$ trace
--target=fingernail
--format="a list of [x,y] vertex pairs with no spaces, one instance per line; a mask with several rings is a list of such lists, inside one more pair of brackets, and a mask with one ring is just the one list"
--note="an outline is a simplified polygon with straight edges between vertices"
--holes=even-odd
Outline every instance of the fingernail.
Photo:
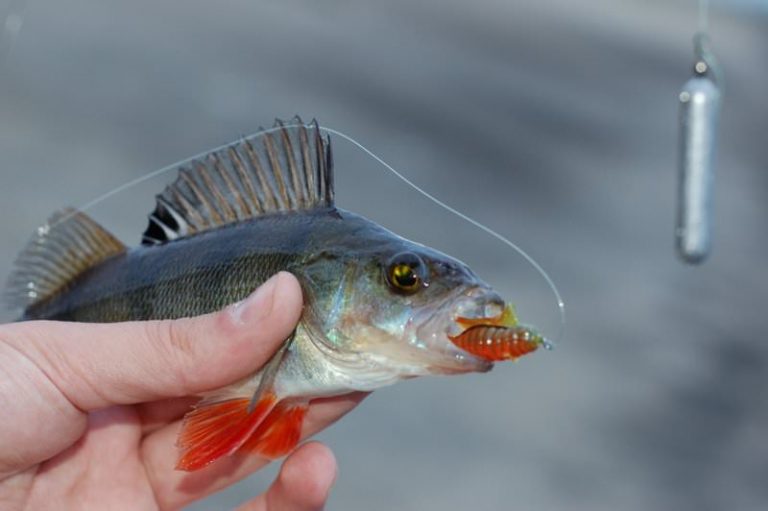
[[270,278],[258,288],[247,298],[230,306],[229,311],[233,319],[236,324],[243,324],[257,322],[267,317],[271,314],[273,308],[275,291],[280,279],[279,273]]

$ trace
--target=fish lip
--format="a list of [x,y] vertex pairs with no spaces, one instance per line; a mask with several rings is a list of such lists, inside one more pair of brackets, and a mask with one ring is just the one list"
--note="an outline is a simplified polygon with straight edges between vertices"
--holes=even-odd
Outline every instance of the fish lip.
[[494,366],[494,362],[478,357],[460,348],[456,347],[457,352],[455,356],[455,360],[461,358],[460,364],[432,364],[428,366],[429,371],[434,374],[444,374],[448,375],[474,372],[481,373],[485,373],[491,370]]
[[451,363],[438,363],[430,365],[430,370],[437,373],[444,374],[457,374],[473,372],[484,373],[489,371],[494,367],[494,362],[478,356],[467,351],[455,344],[451,336],[445,333],[445,343],[447,347],[447,354],[451,355]]
[[494,364],[493,362],[473,354],[463,349],[456,345],[447,333],[437,335],[438,342],[441,347],[439,351],[432,353],[431,360],[426,361],[425,367],[430,374],[460,374],[474,372],[484,373],[490,371]]

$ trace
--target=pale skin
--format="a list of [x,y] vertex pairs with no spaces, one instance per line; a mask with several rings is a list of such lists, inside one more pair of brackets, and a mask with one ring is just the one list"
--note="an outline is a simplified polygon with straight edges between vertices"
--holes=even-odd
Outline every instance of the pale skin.
[[[175,510],[231,485],[266,465],[270,461],[253,456],[229,456],[193,474],[174,470],[177,454],[175,443],[183,416],[198,394],[227,385],[247,375],[264,364],[296,325],[302,309],[301,287],[292,275],[280,272],[242,303],[215,314],[189,319],[108,324],[90,324],[41,321],[0,325],[0,510]],[[284,460],[279,475],[266,492],[241,505],[242,511],[307,511],[323,509],[337,474],[336,462],[330,450],[318,442],[305,443]],[[303,436],[308,436],[332,423],[361,402],[362,393],[313,402],[304,425]]]

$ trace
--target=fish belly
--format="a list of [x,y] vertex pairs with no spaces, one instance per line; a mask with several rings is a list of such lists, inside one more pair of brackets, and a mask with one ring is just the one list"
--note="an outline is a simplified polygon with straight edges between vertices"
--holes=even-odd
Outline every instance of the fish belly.
[[300,325],[293,344],[282,364],[275,381],[276,394],[286,398],[302,398],[309,399],[341,395],[356,391],[369,392],[394,383],[404,378],[402,372],[396,367],[383,361],[378,361],[369,354],[348,352],[323,343],[323,340],[315,340]]

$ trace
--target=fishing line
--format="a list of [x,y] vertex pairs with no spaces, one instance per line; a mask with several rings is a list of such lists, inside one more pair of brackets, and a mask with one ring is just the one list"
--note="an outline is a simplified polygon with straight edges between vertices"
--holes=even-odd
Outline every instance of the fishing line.
[[24,16],[24,12],[26,5],[26,0],[11,0],[4,13],[0,13],[0,75],[4,72],[6,63],[10,58],[18,36],[23,24]]
[[698,26],[697,31],[694,36],[694,54],[697,61],[694,67],[696,73],[703,74],[709,71],[721,90],[724,88],[724,82],[722,70],[717,59],[712,52],[710,48],[709,25],[709,0],[698,0]]
[[[557,287],[551,277],[534,258],[513,242],[489,227],[454,208],[423,189],[355,139],[340,131],[326,127],[319,127],[321,131],[340,137],[348,142],[378,163],[410,187],[440,207],[496,239],[520,255],[543,278],[556,299],[560,322],[560,330],[554,341],[549,339],[545,340],[545,348],[551,349],[554,343],[559,343],[564,337],[566,321],[565,304]],[[78,211],[85,211],[119,193],[186,164],[204,157],[210,153],[224,149],[231,146],[230,142],[151,172],[128,182],[82,205]],[[261,130],[244,138],[248,138],[275,132],[284,128],[301,127],[301,124],[290,123]],[[59,221],[64,221],[69,217],[66,216]]]
[[708,32],[709,10],[709,0],[699,0],[698,5],[698,31],[703,34]]

